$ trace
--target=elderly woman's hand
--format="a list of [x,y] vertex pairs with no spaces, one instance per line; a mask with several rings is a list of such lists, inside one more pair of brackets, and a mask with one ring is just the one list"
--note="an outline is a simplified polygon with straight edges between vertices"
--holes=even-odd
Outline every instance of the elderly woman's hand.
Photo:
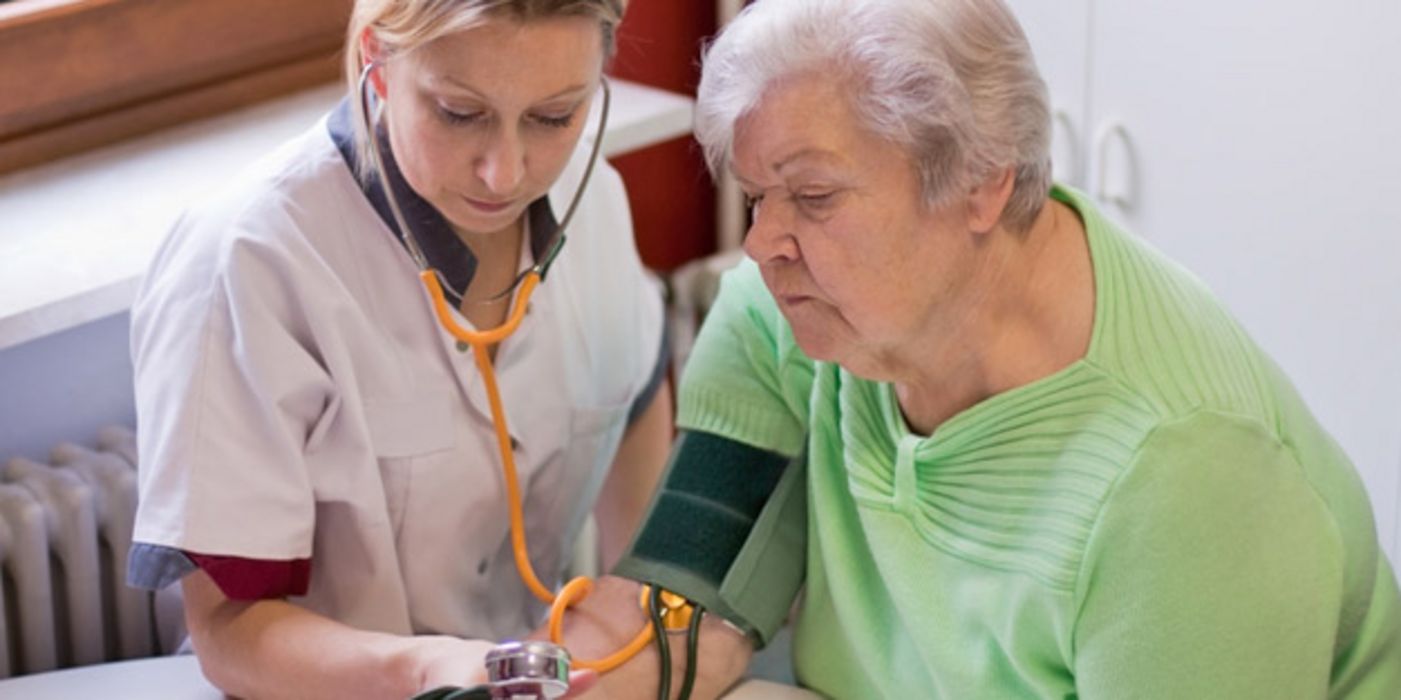
[[[601,659],[626,646],[649,621],[640,606],[641,588],[637,582],[617,577],[605,577],[598,580],[591,594],[566,614],[564,624],[565,644],[574,659]],[[717,698],[739,680],[748,666],[753,647],[744,636],[714,616],[707,616],[702,623],[698,651],[696,680],[691,697],[700,700]],[[592,690],[581,695],[579,700],[623,700],[656,698],[659,679],[658,654],[653,642],[634,657],[615,669],[600,675]],[[674,693],[680,688],[685,672],[685,635],[671,635],[672,687]],[[542,626],[531,638],[547,639],[549,630]]]

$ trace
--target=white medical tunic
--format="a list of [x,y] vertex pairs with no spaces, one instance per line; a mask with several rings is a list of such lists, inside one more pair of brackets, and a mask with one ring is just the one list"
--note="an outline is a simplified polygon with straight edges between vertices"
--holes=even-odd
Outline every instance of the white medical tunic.
[[[344,104],[331,117],[230,182],[220,195],[184,214],[158,253],[132,309],[132,336],[138,410],[140,503],[128,580],[149,589],[168,585],[201,564],[223,588],[218,562],[287,562],[301,566],[301,583],[255,582],[253,598],[293,593],[292,602],[358,628],[395,633],[438,633],[493,640],[520,634],[539,623],[544,607],[527,591],[514,567],[500,459],[483,381],[473,361],[439,325],[375,183],[364,186],[351,174],[347,111]],[[661,296],[637,257],[623,184],[615,171],[600,161],[567,233],[568,242],[534,295],[523,323],[497,350],[496,367],[524,495],[525,528],[532,562],[545,585],[556,585],[581,525],[598,494],[631,414],[646,405],[662,373],[665,341]],[[459,294],[474,269],[471,255],[431,207],[410,191],[391,162],[389,177],[429,258]],[[540,230],[563,214],[583,174],[590,144],[582,143],[553,189],[530,209],[527,255],[539,255]]]

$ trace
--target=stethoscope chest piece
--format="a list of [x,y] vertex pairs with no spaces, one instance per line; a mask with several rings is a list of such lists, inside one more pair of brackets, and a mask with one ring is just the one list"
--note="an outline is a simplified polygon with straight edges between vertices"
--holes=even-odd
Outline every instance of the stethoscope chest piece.
[[493,648],[485,657],[492,697],[508,700],[553,700],[565,694],[569,688],[570,655],[563,647],[545,641],[506,642]]

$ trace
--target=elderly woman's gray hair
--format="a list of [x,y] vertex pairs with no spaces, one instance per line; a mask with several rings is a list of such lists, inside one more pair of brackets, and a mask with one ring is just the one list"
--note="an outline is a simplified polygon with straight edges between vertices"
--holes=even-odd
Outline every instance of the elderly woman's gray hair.
[[1016,232],[1029,228],[1045,201],[1051,182],[1049,105],[1046,90],[1020,26],[1001,0],[760,0],[743,10],[706,51],[696,111],[696,132],[713,172],[723,172],[731,158],[736,122],[757,106],[770,85],[785,78],[814,73],[846,82],[852,107],[867,129],[904,147],[918,170],[928,205],[939,206],[1006,167],[1015,170],[1015,186],[1001,221]]

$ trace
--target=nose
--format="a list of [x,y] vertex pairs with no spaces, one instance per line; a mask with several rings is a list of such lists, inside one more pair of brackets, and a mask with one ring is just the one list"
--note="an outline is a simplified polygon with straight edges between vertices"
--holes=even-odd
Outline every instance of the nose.
[[491,131],[484,149],[477,157],[474,167],[477,175],[492,194],[504,196],[514,194],[521,183],[525,172],[525,158],[524,145],[517,130],[511,126],[503,125]]
[[793,233],[791,217],[784,216],[778,203],[762,202],[752,210],[751,223],[743,242],[743,249],[749,257],[759,264],[794,261],[798,259],[800,254],[798,245]]

